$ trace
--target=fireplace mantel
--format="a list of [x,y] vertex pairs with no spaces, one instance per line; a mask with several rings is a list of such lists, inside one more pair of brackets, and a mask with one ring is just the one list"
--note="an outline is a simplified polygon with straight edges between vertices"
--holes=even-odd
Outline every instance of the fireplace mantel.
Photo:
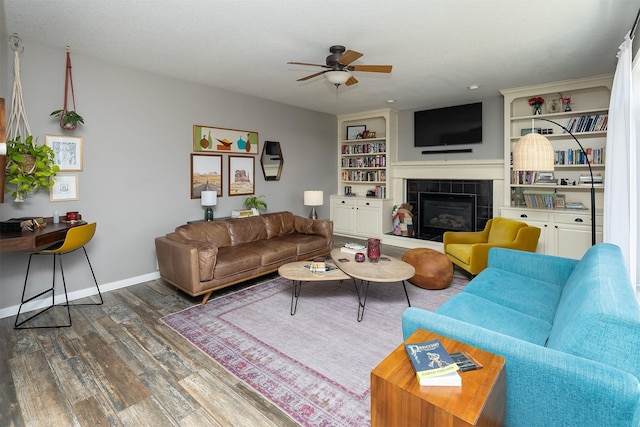
[[[433,161],[427,161],[393,162],[389,167],[392,178],[392,191],[394,204],[405,203],[406,185],[408,179],[436,179],[459,180],[493,180],[493,216],[499,216],[501,204],[504,199],[504,181],[505,173],[503,160],[499,160]],[[383,243],[404,247],[429,247],[442,251],[442,244],[416,239],[409,239],[397,236],[384,236]]]

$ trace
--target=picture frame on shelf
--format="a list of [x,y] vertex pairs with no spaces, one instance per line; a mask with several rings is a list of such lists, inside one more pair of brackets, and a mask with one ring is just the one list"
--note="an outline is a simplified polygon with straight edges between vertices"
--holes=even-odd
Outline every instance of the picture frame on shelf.
[[54,183],[50,190],[50,201],[68,201],[79,200],[78,179],[78,174],[58,174],[52,178]]
[[347,132],[346,139],[349,140],[353,140],[362,139],[362,135],[366,130],[366,125],[357,125],[353,126],[347,126]]
[[255,158],[246,156],[235,156],[229,155],[228,160],[229,188],[228,188],[229,196],[250,195],[255,194]]
[[258,153],[258,132],[242,130],[212,127],[197,125],[193,125],[193,151],[200,152],[216,152],[229,153],[252,154],[254,155]]
[[61,172],[78,172],[83,170],[82,159],[83,152],[82,148],[83,142],[83,137],[53,135],[45,135],[45,145],[51,148],[54,153],[54,164],[59,166]]
[[547,112],[552,114],[557,113],[559,113],[563,111],[563,104],[561,99],[559,98],[551,98],[547,100],[546,99],[547,111]]
[[557,180],[555,179],[554,172],[537,172],[535,176],[535,180],[534,183],[537,184],[557,184]]
[[558,194],[554,195],[554,208],[557,209],[565,209],[566,207],[566,198],[564,194]]
[[209,190],[217,190],[217,197],[223,197],[222,188],[223,184],[222,171],[222,156],[210,154],[197,154],[191,153],[191,162],[190,199],[197,199],[201,198],[201,192],[204,190],[208,182]]

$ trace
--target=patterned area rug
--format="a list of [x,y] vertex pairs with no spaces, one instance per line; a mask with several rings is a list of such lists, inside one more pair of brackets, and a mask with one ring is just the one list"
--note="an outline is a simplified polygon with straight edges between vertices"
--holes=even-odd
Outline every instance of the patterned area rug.
[[[164,317],[162,321],[232,373],[263,395],[304,426],[361,426],[370,424],[370,398],[369,393],[370,371],[402,342],[401,315],[408,305],[400,283],[370,285],[363,322],[356,321],[358,304],[356,291],[353,282],[307,282],[302,285],[296,315],[290,316],[291,282],[282,278],[276,278],[210,301],[204,307],[198,305]],[[434,310],[468,283],[466,279],[455,277],[452,286],[444,290],[430,291],[406,283],[412,306]]]

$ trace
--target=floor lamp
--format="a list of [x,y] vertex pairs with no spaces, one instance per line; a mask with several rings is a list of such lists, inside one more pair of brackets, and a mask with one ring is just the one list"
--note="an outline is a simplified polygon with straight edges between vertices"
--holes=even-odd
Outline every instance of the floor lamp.
[[[535,133],[529,133],[520,138],[516,144],[513,151],[513,164],[512,169],[515,171],[553,171],[555,152],[550,142],[545,136]],[[577,143],[584,157],[589,170],[591,181],[591,228],[592,246],[596,244],[595,203],[595,191],[593,175],[591,164],[586,152],[580,142],[570,130],[556,122],[545,118],[537,118],[537,120],[543,120],[554,124],[565,130]]]

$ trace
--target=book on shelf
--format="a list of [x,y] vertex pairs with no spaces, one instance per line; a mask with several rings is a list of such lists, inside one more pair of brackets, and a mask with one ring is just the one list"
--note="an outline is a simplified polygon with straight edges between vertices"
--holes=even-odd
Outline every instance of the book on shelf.
[[462,386],[462,379],[458,373],[459,367],[437,338],[428,342],[413,343],[405,344],[405,349],[409,359],[416,373],[416,378],[421,386]]

